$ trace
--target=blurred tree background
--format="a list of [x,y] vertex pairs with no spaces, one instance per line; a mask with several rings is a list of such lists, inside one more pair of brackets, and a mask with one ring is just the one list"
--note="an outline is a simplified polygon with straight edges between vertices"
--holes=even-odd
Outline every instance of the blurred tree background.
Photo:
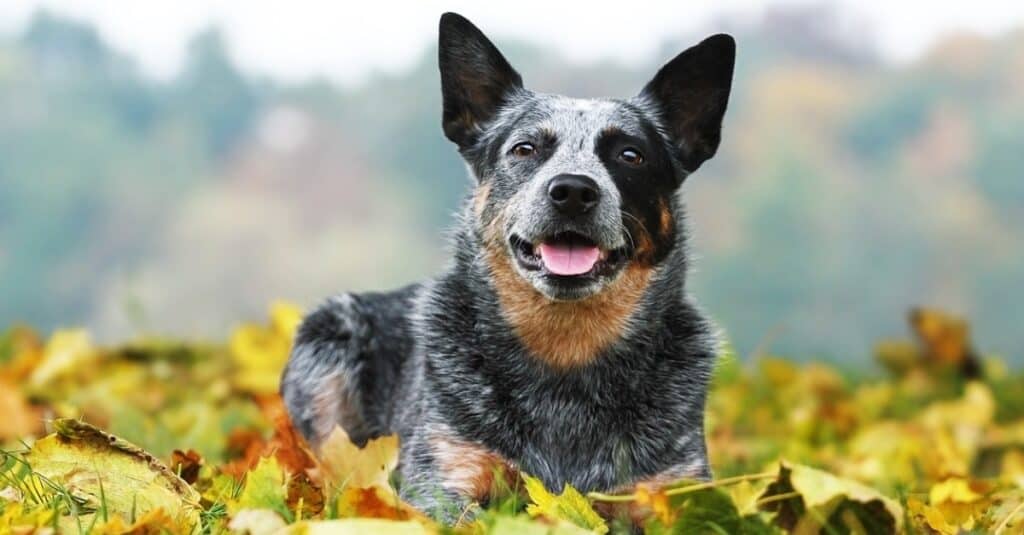
[[[21,320],[45,330],[61,325],[82,324],[108,340],[155,332],[191,336],[223,336],[238,318],[260,316],[267,302],[282,297],[308,305],[338,290],[387,288],[436,273],[445,263],[444,230],[468,185],[464,166],[441,133],[439,83],[432,49],[412,69],[399,76],[377,76],[357,86],[339,86],[325,80],[288,84],[247,74],[234,66],[216,27],[193,37],[184,69],[170,81],[144,77],[128,51],[113,50],[91,26],[42,11],[19,34],[0,35],[0,326]],[[992,38],[949,36],[912,63],[893,65],[839,26],[820,6],[773,9],[757,23],[721,23],[740,43],[736,83],[719,155],[684,185],[697,258],[690,289],[724,329],[740,354],[761,351],[866,364],[874,339],[901,334],[905,310],[915,304],[943,306],[971,317],[980,349],[1023,358],[1024,229],[1024,29]],[[664,44],[661,54],[629,64],[575,65],[544,49],[495,36],[532,89],[582,96],[631,96],[665,60],[703,36],[694,34]]]

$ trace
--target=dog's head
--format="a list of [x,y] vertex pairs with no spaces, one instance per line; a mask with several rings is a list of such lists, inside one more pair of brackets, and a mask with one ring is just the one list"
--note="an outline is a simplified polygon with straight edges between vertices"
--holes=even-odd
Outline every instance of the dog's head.
[[677,205],[672,198],[686,176],[716,153],[733,72],[735,43],[728,35],[716,35],[687,50],[665,65],[637,95],[629,99],[578,99],[538,93],[524,89],[521,78],[493,44],[467,19],[450,13],[441,17],[439,51],[443,98],[443,127],[446,137],[456,143],[477,180],[474,213],[481,237],[508,257],[517,274],[550,300],[577,301],[600,293],[631,264],[654,267],[677,245]]

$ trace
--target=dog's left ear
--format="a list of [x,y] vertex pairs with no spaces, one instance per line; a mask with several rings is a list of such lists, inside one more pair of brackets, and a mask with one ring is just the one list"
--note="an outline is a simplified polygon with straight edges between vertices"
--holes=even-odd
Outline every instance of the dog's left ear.
[[472,145],[479,131],[479,126],[493,117],[508,96],[523,86],[520,76],[485,35],[467,19],[455,13],[445,13],[441,18],[439,28],[439,66],[442,85],[443,107],[443,129],[446,136],[462,148]]
[[641,98],[649,99],[656,106],[678,152],[681,161],[687,171],[692,172],[714,155],[719,145],[722,120],[728,103],[735,62],[735,41],[730,35],[718,34],[710,37],[681,53],[661,68],[640,94]]

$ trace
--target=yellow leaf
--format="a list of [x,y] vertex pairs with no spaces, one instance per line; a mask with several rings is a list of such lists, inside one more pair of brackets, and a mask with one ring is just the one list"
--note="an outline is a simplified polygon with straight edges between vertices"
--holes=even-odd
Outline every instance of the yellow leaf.
[[286,510],[286,475],[275,457],[263,457],[253,469],[246,474],[244,486],[237,500],[227,502],[229,511],[233,513],[245,509],[270,509],[278,511]]
[[37,387],[42,386],[80,366],[86,365],[88,361],[95,359],[96,353],[88,333],[83,329],[70,329],[55,331],[45,346],[42,360],[32,373],[29,379],[31,385]]
[[523,474],[526,490],[532,502],[527,508],[527,512],[532,516],[542,516],[557,520],[564,520],[602,535],[608,532],[608,527],[602,518],[595,512],[586,498],[566,482],[560,495],[555,495],[547,490],[543,483],[539,479]]
[[958,528],[948,523],[943,515],[941,511],[926,504],[916,499],[910,498],[907,502],[907,506],[911,519],[920,531],[924,531],[924,527],[935,531],[942,535],[953,535],[957,533]]
[[960,478],[951,478],[933,485],[929,493],[929,501],[933,504],[944,502],[971,503],[981,500],[985,497],[971,488],[967,480]]
[[[122,516],[116,516],[105,522],[97,524],[90,532],[90,534],[101,535],[122,535],[126,534],[137,535],[152,535],[175,534],[186,535],[192,532],[191,528],[185,528],[165,513],[162,509],[158,508],[150,511],[130,525],[126,524]],[[83,525],[90,525],[93,519],[81,518]],[[94,513],[91,517],[95,517],[98,513]],[[76,527],[77,522],[70,527]]]
[[270,309],[270,325],[246,324],[235,330],[230,339],[230,350],[233,360],[239,368],[234,378],[235,384],[242,389],[259,394],[272,394],[278,391],[280,375],[288,359],[296,329],[301,321],[301,310],[293,305],[279,302],[273,304]]
[[[876,490],[853,480],[845,479],[817,469],[793,463],[782,462],[777,480],[768,486],[761,498],[794,492],[799,495],[791,499],[802,503],[802,508],[795,508],[786,500],[771,503],[761,509],[776,512],[776,523],[788,530],[799,532],[815,532],[827,523],[838,522],[848,530],[857,532],[866,526],[871,533],[900,533],[904,515],[902,506],[896,501],[885,496]],[[846,511],[841,517],[834,520],[829,517],[838,510]],[[798,517],[801,509],[807,510]]]
[[368,534],[379,535],[423,535],[435,533],[435,530],[414,521],[395,521],[379,519],[343,519],[341,520],[317,521],[300,522],[292,525],[279,532],[283,535],[362,535]]
[[382,488],[389,488],[388,477],[398,462],[398,439],[396,435],[391,435],[369,440],[364,448],[360,448],[351,442],[347,434],[340,426],[336,426],[320,448],[318,458],[322,477],[325,483],[339,488],[345,486],[364,488],[375,486]]
[[730,496],[740,515],[744,516],[752,514],[756,514],[758,509],[757,502],[767,485],[767,481],[748,481],[744,480],[737,484],[725,487],[724,489]]
[[947,522],[953,525],[973,530],[978,519],[983,515],[990,505],[984,487],[979,483],[973,483],[963,478],[950,478],[932,486],[929,492],[929,500],[930,506],[939,511]]
[[271,304],[270,311],[270,317],[273,330],[281,336],[289,340],[293,339],[296,331],[302,320],[302,310],[298,307],[289,303],[279,301]]
[[239,534],[256,535],[270,535],[277,532],[285,527],[286,523],[279,514],[271,510],[265,509],[245,509],[237,512],[228,524],[228,528],[231,532]]
[[53,514],[53,510],[48,508],[40,508],[30,509],[19,503],[11,503],[0,509],[0,533],[34,533],[33,528],[46,526],[52,524]]
[[54,421],[55,433],[37,441],[24,457],[34,472],[66,488],[71,495],[84,501],[89,509],[98,510],[105,507],[108,513],[128,517],[135,512],[143,514],[155,509],[162,509],[179,525],[190,527],[197,525],[200,495],[152,455],[121,439],[103,432],[92,426],[75,420],[59,419]]

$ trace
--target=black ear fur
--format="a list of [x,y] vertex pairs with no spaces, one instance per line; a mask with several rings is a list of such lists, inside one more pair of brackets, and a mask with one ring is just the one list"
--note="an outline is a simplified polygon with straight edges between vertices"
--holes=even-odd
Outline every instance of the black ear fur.
[[719,145],[722,119],[728,103],[735,62],[735,41],[730,35],[717,34],[684,51],[662,67],[640,94],[656,104],[679,152],[679,156],[685,168],[691,172],[714,155]]
[[483,33],[467,19],[455,13],[444,13],[440,19],[439,32],[439,65],[442,85],[443,107],[443,129],[447,137],[461,147],[467,147],[473,143],[480,124],[492,118],[509,94],[522,86],[521,77]]

